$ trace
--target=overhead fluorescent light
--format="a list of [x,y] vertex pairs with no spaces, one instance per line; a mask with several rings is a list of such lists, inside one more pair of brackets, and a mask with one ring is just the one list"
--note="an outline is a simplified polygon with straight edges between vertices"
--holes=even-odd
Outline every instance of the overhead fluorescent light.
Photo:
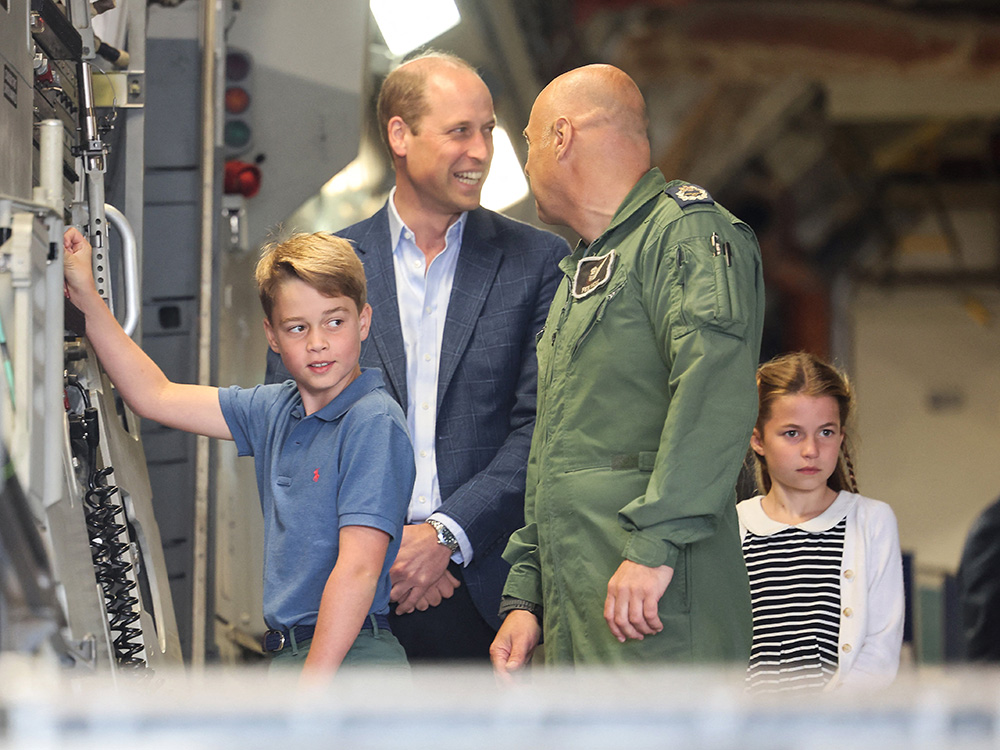
[[507,132],[502,127],[496,127],[493,132],[494,153],[491,168],[481,194],[481,204],[490,210],[501,211],[523,200],[529,193],[528,183]]
[[391,53],[396,57],[402,57],[411,51],[430,41],[458,24],[461,18],[454,0],[370,0],[370,10]]

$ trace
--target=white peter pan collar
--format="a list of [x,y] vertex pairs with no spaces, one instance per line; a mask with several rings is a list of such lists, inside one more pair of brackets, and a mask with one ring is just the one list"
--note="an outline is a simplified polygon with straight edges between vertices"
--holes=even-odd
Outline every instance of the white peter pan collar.
[[749,531],[758,536],[768,536],[788,528],[797,528],[810,533],[824,532],[832,528],[844,518],[856,502],[857,494],[841,491],[830,506],[818,516],[798,524],[788,524],[771,519],[762,508],[763,495],[751,498],[740,504],[740,520]]

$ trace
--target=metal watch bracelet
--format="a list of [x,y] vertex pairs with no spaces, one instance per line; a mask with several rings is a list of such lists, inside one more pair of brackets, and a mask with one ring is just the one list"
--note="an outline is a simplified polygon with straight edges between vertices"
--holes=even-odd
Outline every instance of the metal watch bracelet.
[[428,519],[424,522],[430,525],[436,530],[438,543],[446,547],[453,553],[458,551],[460,545],[456,537],[446,525],[436,519]]

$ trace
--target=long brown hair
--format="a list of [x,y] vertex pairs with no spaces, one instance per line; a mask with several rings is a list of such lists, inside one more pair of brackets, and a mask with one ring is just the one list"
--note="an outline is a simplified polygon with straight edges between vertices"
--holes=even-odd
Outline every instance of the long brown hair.
[[[782,396],[804,395],[811,397],[833,397],[837,403],[843,439],[836,469],[827,480],[828,487],[838,492],[843,490],[859,492],[849,446],[855,401],[853,389],[847,376],[832,365],[807,352],[796,352],[778,356],[758,368],[757,379],[759,406],[756,428],[757,434],[762,436],[765,423],[770,419],[774,402]],[[772,484],[764,457],[751,450],[756,458],[756,471],[758,487],[763,494],[769,492]]]

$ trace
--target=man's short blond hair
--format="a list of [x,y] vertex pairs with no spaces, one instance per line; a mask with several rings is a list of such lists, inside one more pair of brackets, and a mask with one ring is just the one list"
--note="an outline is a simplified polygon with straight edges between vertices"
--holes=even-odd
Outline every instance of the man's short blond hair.
[[347,297],[355,301],[359,314],[366,302],[366,281],[363,266],[349,241],[328,233],[312,233],[296,233],[283,240],[271,242],[264,246],[255,269],[255,277],[262,306],[267,319],[271,320],[276,294],[281,284],[289,279],[299,278],[321,294],[330,297]]
[[413,133],[417,133],[421,120],[429,108],[426,96],[427,82],[436,67],[433,63],[468,71],[478,76],[477,69],[461,58],[448,52],[428,51],[403,63],[388,74],[381,87],[377,103],[377,118],[383,143],[389,149],[387,132],[389,120],[398,115],[409,127]]

